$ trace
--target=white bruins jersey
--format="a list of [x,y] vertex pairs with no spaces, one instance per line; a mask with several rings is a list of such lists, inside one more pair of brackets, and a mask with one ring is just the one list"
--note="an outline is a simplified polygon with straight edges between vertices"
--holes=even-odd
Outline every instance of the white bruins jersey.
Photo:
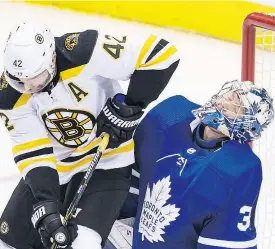
[[[88,30],[83,32],[66,34],[56,38],[57,68],[58,73],[49,90],[33,94],[22,94],[13,89],[7,82],[3,73],[0,86],[0,115],[7,129],[12,141],[14,159],[23,177],[34,168],[41,167],[50,167],[58,171],[60,184],[65,184],[77,173],[87,169],[96,151],[101,139],[96,137],[96,119],[108,98],[122,91],[117,80],[127,80],[133,77],[141,79],[148,76],[148,72],[159,71],[167,72],[171,66],[179,60],[177,49],[170,43],[158,37],[151,35],[137,39],[126,36],[120,38],[100,33],[95,30]],[[124,167],[134,163],[134,143],[132,139],[116,149],[106,149],[96,169],[108,169]],[[135,85],[130,91],[136,91]],[[143,84],[147,83],[142,80]]]

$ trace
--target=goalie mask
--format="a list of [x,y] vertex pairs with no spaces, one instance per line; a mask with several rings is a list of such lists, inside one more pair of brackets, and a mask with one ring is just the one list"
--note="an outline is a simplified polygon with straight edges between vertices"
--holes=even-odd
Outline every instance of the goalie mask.
[[248,81],[244,82],[232,81],[224,84],[219,92],[213,96],[206,104],[197,109],[192,111],[192,112],[197,119],[200,119],[203,124],[213,128],[231,138],[241,143],[246,143],[254,140],[260,137],[263,130],[265,128],[270,124],[274,117],[273,101],[264,88],[259,88]]
[[20,23],[12,30],[6,43],[6,46],[4,52],[4,69],[6,78],[8,82],[13,88],[22,93],[33,93],[41,91],[44,88],[51,82],[56,72],[56,63],[55,42],[54,37],[50,31],[50,29],[44,25],[31,23]]

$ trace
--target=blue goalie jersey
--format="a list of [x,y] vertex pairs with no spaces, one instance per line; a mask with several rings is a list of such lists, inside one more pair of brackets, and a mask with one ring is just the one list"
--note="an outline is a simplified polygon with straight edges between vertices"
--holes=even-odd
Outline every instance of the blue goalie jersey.
[[249,145],[243,145],[231,139],[216,151],[203,149],[194,143],[194,136],[189,124],[195,119],[190,111],[199,107],[182,96],[174,96],[164,101],[151,110],[142,121],[135,135],[136,160],[140,170],[139,198],[133,238],[133,249],[205,249],[246,248],[253,249],[257,248],[254,220],[256,206],[262,179],[261,161],[252,151]]

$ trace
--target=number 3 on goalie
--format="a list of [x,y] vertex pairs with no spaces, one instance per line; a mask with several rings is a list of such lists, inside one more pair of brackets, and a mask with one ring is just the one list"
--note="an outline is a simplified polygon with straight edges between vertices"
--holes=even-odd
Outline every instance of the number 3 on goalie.
[[124,48],[124,46],[120,44],[122,44],[126,43],[126,36],[123,36],[122,39],[118,39],[112,36],[108,35],[105,36],[105,38],[109,41],[104,43],[103,44],[103,48],[113,59],[117,59],[120,58],[121,52]]
[[250,227],[251,219],[251,215],[252,207],[248,206],[244,206],[240,209],[240,213],[243,214],[244,214],[243,219],[243,221],[237,225],[238,229],[241,231],[245,231]]

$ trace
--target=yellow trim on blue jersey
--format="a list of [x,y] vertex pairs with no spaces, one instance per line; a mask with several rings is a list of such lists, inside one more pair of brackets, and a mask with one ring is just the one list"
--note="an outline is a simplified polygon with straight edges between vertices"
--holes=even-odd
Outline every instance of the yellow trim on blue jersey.
[[18,168],[21,173],[29,166],[31,166],[33,164],[43,162],[47,162],[56,163],[56,158],[53,156],[49,156],[51,157],[40,158],[25,160],[21,162],[18,163]]
[[[61,173],[65,173],[69,172],[86,164],[90,163],[93,159],[93,157],[89,155],[89,156],[75,163],[70,165],[65,165],[69,163],[62,163],[58,162],[56,163],[56,167],[57,171]],[[122,147],[115,149],[112,150],[102,155],[102,158],[107,158],[117,154],[128,152],[134,149],[134,141],[132,141],[132,142]]]
[[77,76],[81,73],[81,71],[85,68],[86,64],[83,65],[69,69],[61,72],[60,75],[63,81]]
[[176,47],[172,45],[171,47],[167,49],[164,53],[156,57],[155,59],[148,62],[146,64],[140,65],[140,68],[143,68],[155,65],[162,62],[166,60],[171,56],[177,52],[177,51]]
[[32,96],[31,94],[22,94],[19,98],[15,104],[13,108],[17,108],[22,106],[26,104]]
[[153,35],[150,35],[148,39],[145,42],[142,48],[138,57],[138,59],[136,65],[136,69],[140,68],[142,62],[145,56],[148,52],[153,44],[154,44],[157,39],[157,37]]
[[14,146],[12,149],[13,154],[16,154],[30,149],[34,149],[41,146],[46,145],[47,145],[51,144],[51,140],[48,138],[42,138],[35,140]]

